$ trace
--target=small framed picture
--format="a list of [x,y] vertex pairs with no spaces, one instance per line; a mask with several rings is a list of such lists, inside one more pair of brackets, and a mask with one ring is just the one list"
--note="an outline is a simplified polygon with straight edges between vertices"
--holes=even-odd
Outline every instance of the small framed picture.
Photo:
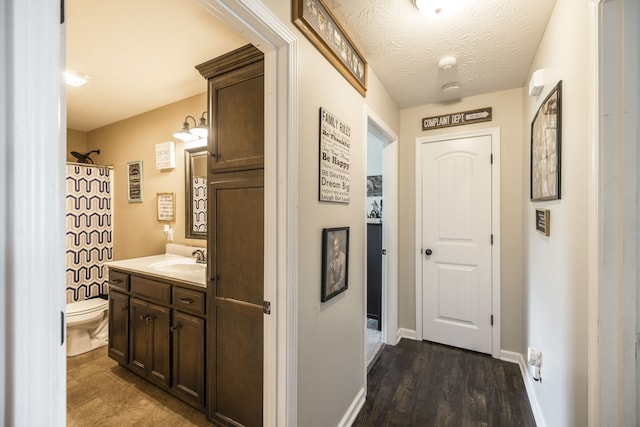
[[157,221],[175,221],[175,193],[157,193]]
[[141,160],[137,161],[129,162],[127,164],[127,186],[128,202],[143,202],[143,164]]
[[536,209],[535,212],[536,230],[546,236],[550,236],[550,211],[547,209]]
[[324,228],[322,234],[322,271],[321,294],[321,301],[325,302],[348,289],[348,265],[349,243],[349,227],[341,227],[339,228]]

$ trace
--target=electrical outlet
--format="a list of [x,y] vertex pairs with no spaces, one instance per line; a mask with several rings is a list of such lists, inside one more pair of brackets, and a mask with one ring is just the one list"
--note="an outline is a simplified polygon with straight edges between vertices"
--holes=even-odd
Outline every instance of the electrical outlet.
[[541,376],[542,352],[534,348],[530,347],[528,349],[528,364],[534,367],[533,370],[533,376],[534,380],[542,382]]

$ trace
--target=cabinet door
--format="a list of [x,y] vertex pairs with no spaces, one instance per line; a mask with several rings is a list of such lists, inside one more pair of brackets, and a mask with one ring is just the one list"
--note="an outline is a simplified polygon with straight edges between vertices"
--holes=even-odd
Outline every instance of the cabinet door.
[[212,171],[228,171],[262,166],[264,161],[264,66],[262,60],[245,67],[227,73],[209,80],[211,135],[209,142],[210,166]]
[[130,312],[129,348],[130,354],[130,368],[140,375],[147,376],[149,353],[148,344],[148,320],[147,303],[141,300],[131,297]]
[[139,374],[159,385],[169,387],[170,371],[169,359],[170,355],[169,345],[170,341],[169,331],[170,309],[145,302],[136,298],[131,298],[130,333],[130,368]]
[[190,404],[200,409],[204,409],[205,383],[205,323],[204,319],[173,310],[172,332],[173,376],[172,386],[175,393]]
[[129,335],[129,296],[116,291],[110,290],[109,297],[109,330],[108,353],[111,358],[124,365],[129,363],[128,359],[129,355],[128,351],[129,345],[128,339]]
[[208,296],[210,329],[207,352],[209,371],[209,389],[208,406],[210,418],[225,423],[230,419],[239,426],[262,426],[263,405],[263,336],[264,228],[263,213],[264,199],[262,170],[213,175],[210,190],[210,223],[215,225],[209,229],[210,274]]

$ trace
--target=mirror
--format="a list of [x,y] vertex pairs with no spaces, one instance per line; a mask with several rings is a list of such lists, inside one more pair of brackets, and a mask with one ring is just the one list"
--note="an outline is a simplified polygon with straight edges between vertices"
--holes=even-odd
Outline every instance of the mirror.
[[206,147],[197,147],[195,148],[185,149],[185,238],[206,239],[207,235],[207,154]]

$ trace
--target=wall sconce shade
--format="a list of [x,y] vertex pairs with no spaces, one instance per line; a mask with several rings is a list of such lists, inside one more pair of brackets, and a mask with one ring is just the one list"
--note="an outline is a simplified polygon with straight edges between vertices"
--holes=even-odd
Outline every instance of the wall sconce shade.
[[[181,140],[185,142],[189,142],[194,141],[201,138],[206,138],[208,135],[208,127],[207,122],[205,116],[207,113],[206,111],[202,113],[199,126],[197,125],[194,117],[189,115],[185,117],[185,120],[180,130],[173,134],[174,137]],[[192,129],[189,124],[188,119],[192,120],[194,124]]]
[[202,113],[202,114],[199,125],[189,130],[189,132],[199,137],[200,138],[206,138],[208,135],[208,127],[207,122],[205,116],[207,113],[206,111]]

